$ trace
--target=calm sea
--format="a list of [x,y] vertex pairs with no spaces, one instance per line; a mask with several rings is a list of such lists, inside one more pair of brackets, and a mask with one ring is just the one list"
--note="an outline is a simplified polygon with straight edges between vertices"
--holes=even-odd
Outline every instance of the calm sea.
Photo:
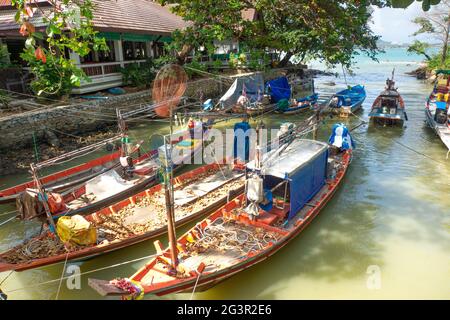
[[[446,149],[425,123],[423,109],[425,100],[431,86],[405,74],[419,66],[421,56],[407,54],[405,49],[396,48],[379,55],[379,63],[360,56],[353,76],[347,75],[347,84],[364,84],[368,93],[362,113],[345,121],[349,127],[357,126],[361,120],[366,120],[372,102],[384,87],[384,83],[395,67],[395,80],[405,101],[409,120],[405,128],[369,128],[365,124],[352,132],[357,145],[351,167],[341,187],[332,200],[311,225],[291,243],[266,261],[241,273],[205,292],[193,295],[198,299],[450,299],[450,160],[445,160]],[[62,264],[14,274],[1,286],[11,299],[54,299],[59,283],[35,286],[39,283],[61,277]],[[87,284],[88,276],[103,279],[129,276],[143,265],[144,260],[114,268],[100,271],[82,277],[80,289],[69,289],[63,280],[59,299],[101,299]],[[153,240],[76,264],[85,272],[154,253]],[[5,250],[35,232],[37,227],[31,223],[12,223],[0,229],[0,250]],[[345,88],[346,81],[338,68],[339,77],[318,77],[316,81],[317,92],[334,92]],[[155,132],[168,132],[165,124],[144,124],[133,130],[133,138],[147,138]],[[262,119],[270,127],[277,127],[284,121],[302,120],[306,115],[291,116],[271,115]],[[329,136],[331,126],[341,119],[327,119],[320,131],[319,139],[325,141]],[[12,185],[23,180],[25,175],[2,177],[2,184]],[[169,295],[161,299],[189,298],[190,294]],[[231,127],[234,122],[225,122],[221,127]],[[6,212],[12,208],[2,207],[0,211]],[[167,244],[167,237],[161,237],[162,243]],[[8,274],[1,273],[0,282]],[[317,62],[312,67],[321,67]]]

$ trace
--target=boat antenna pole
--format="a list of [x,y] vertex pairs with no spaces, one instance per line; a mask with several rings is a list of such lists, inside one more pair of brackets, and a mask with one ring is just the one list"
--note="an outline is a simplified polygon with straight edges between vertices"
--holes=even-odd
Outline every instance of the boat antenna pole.
[[[165,190],[165,199],[167,216],[168,224],[168,232],[169,242],[171,257],[171,270],[168,271],[171,273],[176,275],[178,263],[178,253],[176,243],[177,239],[176,238],[174,222],[174,205],[173,174],[173,165],[172,158],[173,157],[169,156],[166,137],[164,141],[165,147],[165,161],[166,159],[165,168],[164,182]],[[173,133],[173,113],[171,104],[169,102],[169,112],[170,118],[169,123],[170,127],[169,140],[169,145],[171,146],[171,140]],[[172,147],[170,147],[171,152],[172,151]]]
[[46,194],[43,189],[42,185],[37,175],[37,171],[35,166],[34,163],[30,164],[31,170],[31,171],[35,185],[38,190],[38,199],[42,201],[44,207],[50,230],[58,238],[56,231],[55,223],[54,223],[48,203]]
[[348,87],[348,86],[345,70],[343,64],[341,64],[341,66],[344,77],[345,82],[347,87]]
[[122,115],[120,110],[117,107],[116,109],[116,113],[118,121],[118,127],[120,132],[121,140],[121,156],[126,157],[128,154],[126,143],[127,136],[126,135],[126,129],[125,122]]

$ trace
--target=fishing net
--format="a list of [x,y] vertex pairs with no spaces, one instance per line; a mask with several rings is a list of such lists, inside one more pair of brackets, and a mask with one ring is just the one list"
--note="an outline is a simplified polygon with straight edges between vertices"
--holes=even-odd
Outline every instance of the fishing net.
[[155,109],[155,113],[160,117],[164,117],[166,118],[170,116],[170,110],[177,106],[187,87],[187,75],[184,69],[178,65],[171,64],[165,66],[160,69],[155,78],[152,90],[152,99],[157,106]]

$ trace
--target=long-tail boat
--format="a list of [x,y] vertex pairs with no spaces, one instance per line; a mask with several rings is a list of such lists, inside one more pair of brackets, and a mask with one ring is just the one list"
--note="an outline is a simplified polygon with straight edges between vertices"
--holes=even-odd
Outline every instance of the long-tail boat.
[[439,70],[436,72],[438,79],[429,97],[426,102],[425,111],[426,118],[428,125],[432,128],[442,141],[449,151],[448,154],[450,153],[450,110],[449,106],[450,100],[450,70]]
[[[54,219],[64,216],[79,214],[88,214],[106,207],[110,205],[133,195],[143,190],[156,183],[157,174],[160,162],[158,158],[165,152],[160,150],[153,150],[134,161],[131,168],[122,165],[103,173],[84,183],[69,190],[64,191],[61,195],[62,201],[52,213]],[[201,140],[191,137],[187,130],[183,130],[173,135],[180,136],[178,140],[172,138],[173,140],[170,146],[174,149],[174,153],[179,153],[180,157],[177,161],[175,168],[179,169],[187,159],[191,157],[202,149],[203,145]],[[206,130],[202,137],[202,139],[207,139],[209,130]],[[195,129],[203,130],[203,125],[199,123]],[[36,190],[27,189],[27,193],[36,194]],[[23,209],[19,210],[22,215],[26,215]]]
[[407,119],[407,115],[405,109],[405,104],[403,99],[399,93],[397,88],[395,88],[395,83],[393,79],[394,71],[392,74],[392,78],[386,80],[386,87],[384,91],[377,97],[373,103],[371,111],[368,115],[372,123],[379,124],[384,126],[389,125],[398,125],[402,126]]
[[334,113],[350,112],[353,113],[361,109],[363,103],[366,97],[366,92],[364,86],[360,85],[356,85],[343,90],[342,90],[333,95],[333,96],[330,100],[328,108]]
[[[98,157],[85,163],[42,177],[41,180],[45,188],[55,192],[59,192],[74,186],[90,179],[118,164],[120,154],[120,150],[112,153]],[[2,190],[0,190],[0,204],[3,204],[15,202],[18,195],[23,192],[28,188],[33,188],[35,183],[31,180]],[[77,155],[84,151],[88,152],[89,151],[98,149],[102,146],[120,139],[120,135],[83,148],[76,150]],[[51,159],[46,162],[54,161],[56,159]],[[70,156],[70,154],[66,154],[65,156]]]
[[266,90],[270,92],[271,102],[276,103],[277,105],[275,112],[279,113],[290,114],[295,114],[304,111],[309,110],[317,103],[318,99],[318,95],[314,91],[314,85],[313,88],[313,94],[299,98],[293,98],[293,90],[286,76],[282,76],[271,80],[266,83]]
[[[95,226],[97,237],[96,243],[91,245],[69,245],[57,240],[54,235],[48,232],[29,239],[9,250],[0,254],[0,272],[10,270],[21,271],[57,263],[65,260],[84,259],[129,246],[161,235],[167,232],[164,196],[162,184],[159,184],[96,212],[83,217]],[[242,192],[244,187],[243,171],[237,168],[231,171],[227,165],[211,164],[190,171],[175,178],[175,206],[176,212],[175,223],[177,227],[197,219],[213,211]]]
[[157,247],[158,254],[128,279],[116,279],[109,281],[89,279],[89,285],[103,295],[120,295],[125,298],[138,298],[145,294],[165,295],[170,293],[203,291],[232,276],[272,256],[295,238],[316,217],[333,195],[342,182],[352,158],[351,148],[344,150],[329,149],[328,144],[312,140],[298,139],[266,154],[262,159],[263,164],[260,168],[258,159],[248,165],[249,177],[246,182],[246,193],[231,201],[205,219],[198,223],[181,237],[177,241],[179,263],[173,262],[171,249],[160,252]]

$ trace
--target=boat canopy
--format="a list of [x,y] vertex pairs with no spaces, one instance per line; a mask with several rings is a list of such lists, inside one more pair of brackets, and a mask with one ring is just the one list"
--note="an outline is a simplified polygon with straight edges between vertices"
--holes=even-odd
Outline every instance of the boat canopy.
[[246,76],[238,77],[233,83],[226,93],[220,98],[219,102],[221,103],[222,107],[227,108],[235,105],[239,97],[244,94],[249,98],[250,102],[255,102],[262,99],[264,91],[264,81],[261,73],[257,73],[255,74]]
[[358,85],[346,89],[338,92],[337,91],[336,95],[339,99],[339,106],[348,106],[348,104],[346,100],[349,99],[350,105],[353,105],[366,98],[366,94],[364,86]]
[[442,74],[446,75],[450,75],[450,70],[446,69],[441,69],[436,71],[436,75]]
[[[325,183],[327,170],[328,152],[328,144],[319,141],[303,139],[299,139],[293,141],[287,148],[283,149],[283,147],[271,151],[265,154],[262,158],[263,167],[261,172],[264,177],[264,189],[270,189],[277,185],[281,180],[286,179],[289,181],[290,200],[290,212],[288,218],[291,219],[322,187]],[[254,161],[250,161],[246,167],[251,170],[254,170]]]
[[273,102],[276,103],[281,100],[284,99],[289,100],[291,96],[291,89],[287,78],[283,76],[269,81],[266,84],[266,88],[270,88],[270,94]]

